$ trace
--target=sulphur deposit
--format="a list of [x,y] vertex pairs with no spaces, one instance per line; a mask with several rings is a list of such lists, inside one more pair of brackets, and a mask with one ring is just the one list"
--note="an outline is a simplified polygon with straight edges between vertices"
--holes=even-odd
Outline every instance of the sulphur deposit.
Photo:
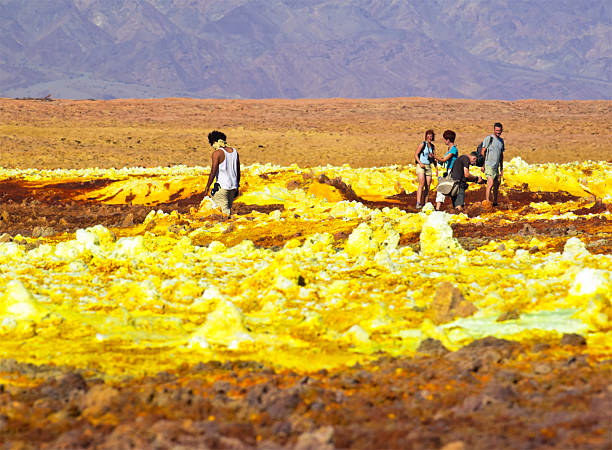
[[[585,335],[592,358],[609,358],[612,354],[612,270],[610,208],[592,206],[612,203],[612,164],[600,162],[530,165],[517,157],[506,165],[503,193],[566,193],[568,200],[561,202],[535,201],[500,210],[485,209],[471,216],[433,211],[431,204],[418,213],[406,209],[401,196],[415,191],[413,169],[400,166],[363,169],[330,166],[304,169],[297,166],[249,165],[244,170],[240,202],[247,213],[235,215],[230,221],[220,220],[209,198],[185,213],[161,211],[155,206],[202,193],[208,168],[179,166],[153,169],[94,169],[65,171],[1,170],[0,179],[14,181],[33,194],[64,183],[87,183],[88,188],[75,191],[71,199],[79,204],[127,204],[151,206],[144,222],[121,228],[101,224],[37,239],[14,235],[0,242],[0,357],[39,364],[43,363],[97,369],[109,375],[141,375],[212,360],[253,360],[301,371],[338,367],[387,355],[413,355],[420,342],[431,336],[453,350],[487,335],[528,342],[574,333]],[[554,231],[575,223],[590,232],[565,234]],[[517,222],[536,231],[520,235],[510,231]],[[454,235],[458,228],[469,230],[470,246]],[[375,202],[385,200],[387,206],[377,207]]]

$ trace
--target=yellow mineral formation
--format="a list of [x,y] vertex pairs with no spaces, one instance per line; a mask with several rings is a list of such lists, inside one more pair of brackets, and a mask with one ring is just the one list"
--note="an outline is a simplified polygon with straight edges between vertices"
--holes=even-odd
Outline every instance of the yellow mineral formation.
[[[413,170],[398,166],[358,169],[328,166],[305,169],[262,164],[243,167],[241,194],[236,200],[237,213],[223,221],[210,198],[201,198],[203,178],[209,168],[185,167],[66,171],[0,171],[0,179],[23,180],[37,194],[65,183],[92,182],[75,193],[66,191],[67,201],[112,204],[151,205],[138,220],[117,218],[103,226],[89,223],[65,232],[34,238],[12,235],[0,241],[0,356],[21,361],[101,369],[108,375],[156,373],[181,364],[230,359],[252,360],[305,371],[334,367],[389,355],[413,354],[424,339],[434,338],[451,351],[487,335],[527,342],[568,332],[584,335],[593,359],[612,357],[612,258],[610,254],[610,207],[611,165],[603,162],[559,165],[531,165],[515,158],[505,166],[501,207],[483,208],[478,188],[470,185],[466,214],[433,211],[431,204],[417,212],[407,197],[415,192]],[[178,211],[168,205],[187,200],[192,207]]]
[[244,317],[240,309],[231,302],[226,300],[220,300],[216,308],[206,318],[206,322],[191,337],[204,337],[206,341],[229,346],[235,346],[242,341],[249,341],[251,339],[244,325]]
[[452,229],[449,223],[449,217],[446,213],[438,211],[433,211],[428,217],[423,224],[420,236],[421,251],[425,255],[448,254],[460,252],[462,250],[460,244],[453,237]]
[[34,321],[39,320],[46,314],[45,308],[40,305],[28,289],[23,284],[20,280],[11,280],[6,284],[4,293],[1,297],[0,306],[0,317],[11,318],[18,320],[30,320]]

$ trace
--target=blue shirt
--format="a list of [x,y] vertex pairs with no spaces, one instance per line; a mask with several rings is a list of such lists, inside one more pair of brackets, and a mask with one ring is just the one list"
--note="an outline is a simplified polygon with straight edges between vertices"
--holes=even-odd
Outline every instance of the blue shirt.
[[458,151],[455,145],[453,145],[448,151],[445,156],[445,157],[449,155],[450,154],[452,155],[450,159],[446,161],[446,172],[450,172],[456,159],[458,158]]

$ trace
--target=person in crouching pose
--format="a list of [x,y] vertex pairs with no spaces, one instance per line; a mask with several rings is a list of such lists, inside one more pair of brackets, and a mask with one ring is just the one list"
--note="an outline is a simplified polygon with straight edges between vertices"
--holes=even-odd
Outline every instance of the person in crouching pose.
[[467,188],[467,182],[476,182],[480,184],[484,183],[485,181],[482,177],[469,174],[469,166],[476,164],[477,152],[472,152],[467,155],[462,155],[457,158],[454,163],[450,173],[453,180],[458,180],[459,182],[457,193],[453,196],[451,198],[453,205],[457,211],[462,211],[465,203],[465,191]]
[[224,215],[231,217],[233,201],[239,195],[240,177],[240,162],[238,152],[235,148],[228,146],[226,142],[226,134],[216,130],[208,133],[208,140],[213,149],[211,157],[211,169],[206,187],[204,191],[204,196],[209,195],[209,189],[213,186],[210,195],[217,207],[219,207]]

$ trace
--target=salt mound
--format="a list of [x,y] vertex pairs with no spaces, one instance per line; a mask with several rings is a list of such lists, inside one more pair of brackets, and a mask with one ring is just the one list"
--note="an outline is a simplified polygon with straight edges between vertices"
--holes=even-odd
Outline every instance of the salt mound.
[[33,296],[20,280],[11,280],[6,286],[6,290],[0,299],[0,315],[14,318],[18,320],[39,320],[46,312],[38,303]]
[[604,292],[609,284],[606,279],[604,271],[590,268],[584,268],[575,277],[573,286],[570,290],[571,295],[583,297],[586,296],[591,296],[599,292]]
[[462,250],[461,246],[453,236],[452,229],[448,222],[450,216],[444,212],[438,211],[434,211],[427,218],[422,227],[420,237],[421,253],[426,254],[453,253]]
[[612,296],[612,281],[608,279],[609,275],[607,271],[590,268],[585,268],[576,274],[573,284],[569,292],[569,296],[579,300],[582,307],[576,314],[576,317],[580,319],[585,323],[590,325],[592,329],[597,330],[605,331],[612,328],[612,303],[610,299]]
[[211,342],[226,345],[233,348],[239,342],[252,340],[247,331],[244,325],[244,317],[240,309],[231,302],[226,300],[221,300],[214,311],[209,314],[204,325],[197,330],[191,337],[190,342],[201,344],[205,342]]
[[352,256],[359,256],[361,255],[372,256],[382,250],[386,250],[391,251],[397,248],[400,239],[400,235],[389,222],[373,221],[370,226],[366,223],[361,223],[349,236],[345,248],[346,253]]
[[580,239],[576,237],[571,237],[566,243],[564,247],[563,255],[563,259],[568,260],[575,260],[583,257],[589,255],[589,251],[587,250],[586,246]]

